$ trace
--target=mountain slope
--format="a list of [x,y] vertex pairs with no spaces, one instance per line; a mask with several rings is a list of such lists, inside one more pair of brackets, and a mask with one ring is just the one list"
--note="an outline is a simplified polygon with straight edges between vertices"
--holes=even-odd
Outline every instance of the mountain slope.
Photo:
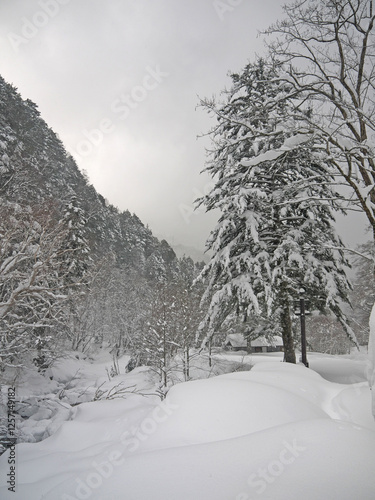
[[159,242],[136,215],[131,215],[128,211],[122,212],[108,203],[86,180],[71,155],[67,153],[62,143],[41,117],[36,105],[30,100],[23,100],[15,88],[0,77],[0,194],[2,198],[13,202],[37,205],[47,201],[53,205],[58,217],[63,213],[63,209],[73,197],[77,199],[83,211],[86,222],[86,237],[96,258],[113,253],[117,263],[144,271],[147,261],[153,256],[167,268],[169,273],[176,264],[176,257],[173,250],[165,241]]

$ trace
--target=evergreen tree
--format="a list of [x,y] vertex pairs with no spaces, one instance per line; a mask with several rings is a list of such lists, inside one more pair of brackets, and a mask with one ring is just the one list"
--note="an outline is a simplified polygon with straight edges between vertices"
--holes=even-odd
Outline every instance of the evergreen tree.
[[65,279],[68,284],[76,283],[82,279],[89,267],[91,261],[90,252],[90,248],[86,236],[86,226],[87,222],[83,210],[74,194],[66,205],[61,222],[67,229],[67,234],[63,245],[66,251],[65,258]]
[[245,320],[254,316],[269,325],[271,317],[274,327],[272,333],[279,333],[283,337],[286,362],[295,362],[291,312],[293,297],[297,297],[300,287],[304,288],[312,307],[323,311],[325,307],[330,308],[344,326],[349,336],[354,338],[342,310],[342,302],[346,301],[350,287],[345,274],[346,261],[343,255],[342,244],[333,227],[333,211],[338,208],[340,197],[331,186],[332,179],[325,163],[308,151],[304,138],[304,148],[298,148],[300,137],[287,132],[284,124],[299,119],[288,104],[290,84],[280,81],[275,67],[260,60],[253,64],[248,64],[242,73],[232,75],[233,87],[225,93],[225,102],[204,101],[203,105],[216,115],[218,123],[211,132],[214,146],[207,169],[216,183],[212,191],[199,201],[209,210],[218,209],[222,212],[219,222],[206,243],[214,255],[200,276],[209,278],[206,294],[211,299],[205,322],[210,337],[218,324],[235,309]]
[[61,268],[61,273],[64,278],[64,282],[67,288],[68,303],[67,316],[65,323],[65,333],[72,343],[72,349],[85,348],[87,343],[87,333],[85,325],[86,319],[85,310],[87,307],[87,297],[89,293],[88,287],[90,280],[90,275],[89,270],[92,263],[92,259],[90,255],[90,248],[86,236],[86,225],[87,223],[84,212],[74,194],[64,208],[62,220],[60,222],[66,229],[66,236],[61,247],[64,253],[64,259]]

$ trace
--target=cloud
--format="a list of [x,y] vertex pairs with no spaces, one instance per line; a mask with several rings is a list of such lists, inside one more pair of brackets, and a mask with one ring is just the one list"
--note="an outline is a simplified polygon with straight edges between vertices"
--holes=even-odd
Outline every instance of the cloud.
[[[215,2],[210,0],[192,0],[188,2],[172,0],[80,0],[14,0],[0,4],[1,25],[0,32],[3,59],[2,76],[17,86],[24,98],[30,98],[38,104],[43,117],[59,135],[70,152],[77,157],[80,168],[84,168],[98,191],[121,209],[134,212],[158,234],[167,235],[178,242],[202,247],[215,218],[200,213],[191,217],[188,224],[181,214],[181,206],[192,207],[193,201],[209,181],[198,173],[204,168],[206,140],[196,140],[197,135],[207,131],[213,124],[212,120],[197,108],[198,96],[204,97],[219,93],[229,83],[228,70],[240,70],[254,54],[262,50],[262,42],[257,36],[257,29],[265,28],[280,15],[282,0],[270,0],[262,4],[254,0],[243,2],[224,0],[228,7],[220,16]],[[31,22],[46,3],[59,5],[58,12],[15,52],[9,40],[9,33],[21,34],[26,19]],[[77,155],[77,145],[87,138],[87,133],[99,129],[104,120],[110,120],[110,125],[98,145],[87,156]],[[114,101],[133,92],[140,100],[124,120],[113,109]],[[169,74],[142,98],[142,86],[150,67]]]

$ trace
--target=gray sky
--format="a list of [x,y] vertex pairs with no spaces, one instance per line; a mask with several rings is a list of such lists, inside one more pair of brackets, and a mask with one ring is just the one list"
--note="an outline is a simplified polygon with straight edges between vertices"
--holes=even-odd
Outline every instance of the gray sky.
[[[205,147],[210,146],[207,138],[197,140],[197,136],[208,131],[215,122],[202,109],[196,109],[200,97],[209,97],[218,93],[231,83],[227,71],[238,71],[257,53],[263,53],[263,39],[256,34],[282,16],[281,0],[0,0],[1,75],[18,88],[24,98],[29,98],[38,104],[43,117],[59,136],[99,192],[122,210],[127,209],[137,214],[157,236],[166,238],[172,245],[178,243],[202,248],[216,217],[199,211],[193,214],[193,200],[206,192],[210,185],[209,177],[200,174],[205,162]],[[353,239],[361,238],[362,230],[350,230]],[[342,228],[349,234],[346,220]]]

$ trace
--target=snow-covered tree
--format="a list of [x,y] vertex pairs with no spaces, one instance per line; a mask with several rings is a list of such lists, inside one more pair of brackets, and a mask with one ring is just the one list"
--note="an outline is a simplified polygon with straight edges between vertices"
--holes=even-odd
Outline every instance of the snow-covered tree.
[[65,324],[65,332],[68,338],[71,340],[73,349],[83,348],[88,345],[89,341],[87,329],[87,323],[88,317],[86,313],[88,304],[89,289],[88,285],[94,277],[96,273],[92,267],[93,263],[91,256],[91,250],[86,235],[86,229],[87,221],[84,212],[79,203],[77,198],[74,194],[65,206],[60,224],[66,228],[65,237],[62,243],[62,249],[65,250],[62,268],[64,276],[64,281],[66,285],[68,298],[67,302],[68,306]]
[[150,302],[145,328],[137,335],[135,345],[139,358],[140,363],[150,366],[158,374],[160,395],[164,397],[168,389],[173,357],[177,351],[178,345],[175,340],[174,322],[175,312],[175,305],[173,292],[166,283],[158,283],[153,290],[153,296]]
[[352,344],[341,325],[334,316],[329,314],[325,315],[311,314],[306,319],[307,343],[309,350],[321,353],[336,354],[349,354]]
[[[190,376],[190,371],[191,348],[195,345],[195,341],[199,324],[203,317],[203,313],[200,304],[202,293],[202,286],[193,286],[193,281],[198,269],[190,258],[183,258],[179,263],[180,271],[179,278],[146,283],[147,295],[143,297],[135,330],[131,333],[128,347],[132,355],[131,367],[138,365],[148,365],[158,374],[160,383],[160,394],[164,395],[172,382],[172,373],[180,370],[181,364],[184,378],[188,380]],[[123,308],[136,310],[136,304],[128,306],[124,303]],[[124,301],[129,302],[128,294]]]
[[92,260],[90,256],[90,248],[87,240],[85,227],[87,223],[84,212],[79,203],[76,196],[73,195],[64,208],[61,224],[65,225],[66,229],[66,236],[63,245],[68,251],[65,256],[66,278],[66,282],[74,283],[81,281]]
[[[99,296],[101,294],[105,295],[105,300],[101,301],[104,304],[105,310],[104,318],[105,326],[102,331],[107,333],[106,339],[117,357],[126,351],[134,353],[137,358],[137,339],[146,329],[146,323],[152,298],[152,292],[147,280],[132,269],[124,269],[113,267],[107,273],[105,286],[98,290]],[[95,285],[94,289],[99,288]]]
[[190,368],[192,356],[191,351],[195,344],[198,331],[199,325],[204,315],[203,309],[200,304],[203,290],[201,285],[193,285],[192,280],[196,276],[192,275],[187,279],[180,279],[172,284],[173,289],[175,318],[174,316],[174,339],[178,347],[182,362],[183,375],[185,380],[189,380],[190,376]]
[[56,349],[55,330],[63,321],[66,295],[62,273],[62,263],[65,253],[61,246],[65,233],[63,226],[55,224],[51,215],[53,207],[49,205],[34,208],[6,202],[1,204],[0,231],[0,332],[1,352],[0,365],[1,369],[8,365],[17,365],[23,353],[30,351],[35,352],[37,362],[41,367]]
[[347,300],[349,285],[345,273],[346,261],[342,252],[342,244],[333,227],[333,211],[338,208],[337,201],[341,197],[331,188],[332,177],[325,162],[310,153],[302,137],[303,146],[299,147],[301,136],[285,129],[286,122],[297,124],[298,115],[289,104],[290,84],[279,80],[276,67],[259,60],[252,64],[248,64],[242,73],[232,75],[233,85],[225,94],[225,102],[204,101],[203,105],[217,117],[218,124],[212,129],[213,149],[206,171],[210,173],[216,184],[211,192],[199,201],[209,210],[219,209],[221,213],[219,223],[209,237],[208,247],[214,255],[201,274],[208,279],[207,294],[211,300],[205,324],[208,328],[208,338],[213,332],[217,323],[235,309],[245,318],[254,316],[269,324],[270,317],[275,326],[274,333],[281,333],[283,337],[286,361],[295,362],[291,312],[293,297],[298,297],[299,289],[303,287],[312,307],[320,310],[329,307],[345,327],[349,335],[353,336],[342,310],[342,302]]
[[[309,137],[313,136],[316,144],[335,174],[339,174],[346,185],[352,188],[354,203],[363,210],[373,228],[375,228],[375,216],[374,212],[375,194],[374,184],[375,174],[374,145],[371,136],[375,130],[374,110],[375,106],[375,55],[372,49],[375,43],[375,13],[369,0],[299,0],[283,7],[286,18],[272,26],[267,32],[271,37],[270,54],[282,69],[280,80],[287,83],[290,89],[288,99],[294,112],[299,115],[298,132],[306,137],[307,148]],[[294,123],[286,123],[285,128],[294,128]]]

